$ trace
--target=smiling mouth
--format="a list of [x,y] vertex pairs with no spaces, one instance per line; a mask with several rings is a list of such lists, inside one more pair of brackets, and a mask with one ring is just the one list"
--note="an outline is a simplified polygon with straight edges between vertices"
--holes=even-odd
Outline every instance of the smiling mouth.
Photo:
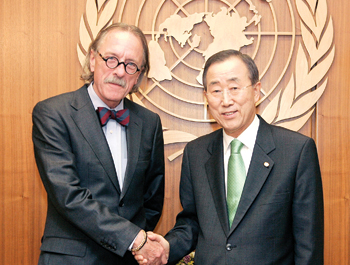
[[229,112],[226,112],[221,115],[228,116],[233,115],[233,114],[237,112],[238,111],[233,111]]

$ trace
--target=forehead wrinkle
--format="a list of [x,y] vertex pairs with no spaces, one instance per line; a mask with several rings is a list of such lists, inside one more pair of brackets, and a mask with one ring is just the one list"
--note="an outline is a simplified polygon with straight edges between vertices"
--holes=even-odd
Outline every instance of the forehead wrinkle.
[[228,78],[227,81],[228,82],[233,82],[240,83],[237,81],[241,80],[237,77],[230,77],[232,78]]
[[[104,52],[103,56],[108,57],[116,57],[120,62],[120,60],[126,62],[135,62],[137,65],[139,60],[135,56],[135,54],[130,54],[131,50],[125,49],[125,47],[123,47],[124,41],[127,38],[129,42],[134,42],[133,38],[135,38],[139,40],[137,41],[142,41],[138,38],[139,37],[131,32],[119,29],[113,29],[104,36],[99,45],[98,51],[99,50],[104,49]],[[115,45],[122,46],[120,51],[120,46],[116,51],[115,46],[117,46]],[[142,54],[142,56],[140,64],[142,64],[144,59]],[[109,41],[108,45],[106,43]]]

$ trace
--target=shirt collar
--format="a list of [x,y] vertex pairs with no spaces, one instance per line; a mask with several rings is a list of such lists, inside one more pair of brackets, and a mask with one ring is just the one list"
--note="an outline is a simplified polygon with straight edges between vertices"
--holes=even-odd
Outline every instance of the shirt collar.
[[[93,81],[88,87],[88,93],[93,104],[95,110],[99,107],[105,107],[109,109],[110,109],[101,99],[96,93],[94,89],[93,88]],[[119,110],[123,109],[124,103],[124,99],[122,99],[119,105],[115,108],[112,110]]]
[[[256,114],[253,121],[249,126],[249,127],[238,136],[237,139],[244,144],[244,147],[247,148],[253,152],[254,147],[258,130],[260,122],[260,121]],[[223,130],[224,150],[224,152],[226,152],[230,145],[231,141],[235,138],[226,134],[225,130]]]

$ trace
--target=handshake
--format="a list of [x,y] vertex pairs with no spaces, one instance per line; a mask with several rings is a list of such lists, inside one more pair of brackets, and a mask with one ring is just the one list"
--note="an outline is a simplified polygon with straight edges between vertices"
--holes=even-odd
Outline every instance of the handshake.
[[160,235],[156,234],[152,232],[147,232],[147,233],[143,230],[141,230],[136,238],[131,250],[134,257],[139,264],[150,265],[158,265],[167,264],[169,255],[170,246],[168,242],[165,238]]

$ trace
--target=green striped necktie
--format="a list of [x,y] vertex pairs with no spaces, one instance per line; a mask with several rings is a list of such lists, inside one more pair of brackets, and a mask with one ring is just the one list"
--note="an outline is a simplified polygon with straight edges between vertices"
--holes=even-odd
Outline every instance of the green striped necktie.
[[231,228],[234,217],[235,216],[240,199],[245,181],[246,177],[245,167],[240,151],[244,145],[239,140],[235,139],[230,142],[231,148],[231,153],[228,164],[227,185],[227,203],[229,218],[229,223]]

